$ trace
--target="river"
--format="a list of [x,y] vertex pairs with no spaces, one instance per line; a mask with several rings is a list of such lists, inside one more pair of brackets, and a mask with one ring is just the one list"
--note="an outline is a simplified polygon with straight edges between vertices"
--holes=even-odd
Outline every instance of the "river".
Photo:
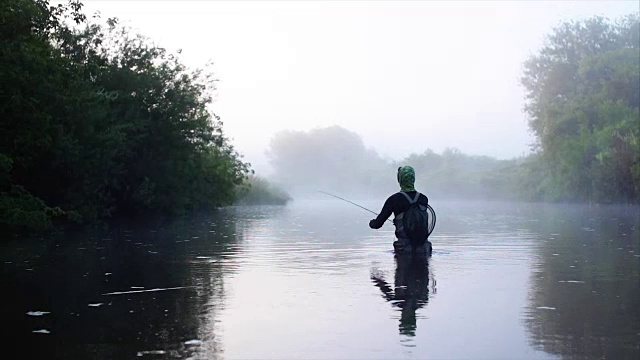
[[[393,229],[389,223],[379,230],[368,229],[369,214],[352,205],[332,199],[294,202],[285,207],[229,207],[211,214],[157,224],[115,225],[108,230],[7,243],[0,248],[5,354],[15,354],[11,358],[109,359],[144,358],[242,359],[477,359],[640,358],[640,210],[636,207],[527,204],[518,203],[430,201],[439,218],[432,237],[433,255],[427,262],[396,259],[392,253]],[[383,200],[362,204],[377,210]]]

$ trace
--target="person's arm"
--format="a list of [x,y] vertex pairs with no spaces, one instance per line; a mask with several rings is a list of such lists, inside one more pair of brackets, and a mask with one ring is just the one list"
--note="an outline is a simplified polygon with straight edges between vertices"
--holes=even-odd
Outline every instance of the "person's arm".
[[391,198],[393,197],[389,197],[385,202],[385,203],[379,215],[375,219],[371,220],[369,224],[370,228],[374,229],[378,229],[381,228],[384,223],[391,215],[393,211],[393,208]]

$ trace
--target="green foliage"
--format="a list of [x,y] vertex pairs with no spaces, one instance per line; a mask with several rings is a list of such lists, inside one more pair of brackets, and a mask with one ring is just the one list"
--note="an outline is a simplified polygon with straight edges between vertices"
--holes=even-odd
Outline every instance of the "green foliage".
[[291,199],[290,195],[281,189],[269,183],[266,179],[256,176],[250,176],[242,185],[237,188],[238,196],[239,200],[238,203],[246,205],[286,205]]
[[527,112],[530,118],[530,126],[537,138],[542,161],[546,167],[546,195],[553,200],[583,200],[599,202],[640,201],[638,169],[640,165],[640,149],[638,140],[640,136],[640,18],[636,15],[626,17],[614,24],[598,17],[581,22],[568,22],[555,29],[542,50],[525,63],[525,72],[522,82],[527,91]]
[[28,193],[24,188],[17,186],[12,186],[8,192],[3,192],[0,198],[0,213],[1,225],[13,228],[26,228],[42,230],[49,228],[51,226],[50,215],[55,212],[50,210],[41,200]]
[[[117,25],[117,19],[108,19],[105,25],[87,22],[78,2],[49,7],[48,1],[6,0],[0,6],[0,95],[0,179],[4,223],[18,223],[12,220],[4,220],[7,213],[13,219],[21,217],[19,209],[30,209],[29,216],[44,224],[52,216],[38,217],[42,209],[61,208],[67,214],[89,220],[144,211],[171,213],[214,207],[234,202],[235,187],[243,182],[249,169],[224,135],[220,119],[209,111],[215,79],[209,71],[187,69],[176,56]],[[69,23],[83,26],[71,28]]]

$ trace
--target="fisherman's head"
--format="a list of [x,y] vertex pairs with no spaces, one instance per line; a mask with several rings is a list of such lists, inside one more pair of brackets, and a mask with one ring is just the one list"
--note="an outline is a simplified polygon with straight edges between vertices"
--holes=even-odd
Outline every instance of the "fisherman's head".
[[414,169],[410,166],[403,166],[398,168],[397,175],[397,179],[402,191],[415,191],[414,185],[415,181],[415,173]]

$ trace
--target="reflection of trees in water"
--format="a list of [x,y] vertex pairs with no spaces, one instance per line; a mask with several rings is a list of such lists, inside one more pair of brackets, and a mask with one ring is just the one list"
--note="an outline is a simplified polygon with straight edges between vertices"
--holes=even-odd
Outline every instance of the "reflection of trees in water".
[[384,275],[380,272],[376,270],[372,270],[371,279],[376,287],[381,290],[383,298],[388,301],[401,312],[399,328],[400,335],[415,336],[417,327],[416,320],[416,311],[427,305],[429,298],[429,269],[428,258],[403,254],[404,255],[396,255],[396,268],[393,287],[384,279]]
[[[63,239],[33,263],[33,271],[2,272],[3,291],[12,294],[3,310],[4,319],[12,331],[12,341],[31,342],[35,345],[21,350],[24,357],[56,358],[92,358],[96,359],[131,358],[141,351],[165,351],[167,355],[183,357],[203,353],[208,358],[215,358],[221,351],[214,332],[216,312],[224,300],[223,274],[233,270],[234,259],[230,254],[241,251],[236,234],[237,219],[234,212],[225,210],[212,214],[191,217],[187,220],[161,224],[151,223],[113,226],[109,232],[87,232]],[[116,291],[128,291],[143,287],[147,289],[177,287],[186,286],[178,290],[106,296],[101,294]],[[47,310],[50,314],[37,318],[30,318],[24,315],[28,310]],[[47,335],[30,333],[41,327],[52,332]],[[200,346],[184,343],[195,338],[204,341]],[[88,304],[103,304],[92,308]]]
[[[194,283],[197,293],[198,304],[197,308],[199,312],[195,317],[194,321],[198,328],[198,335],[194,337],[203,341],[202,346],[198,348],[199,354],[202,358],[211,359],[221,357],[223,352],[217,316],[227,300],[223,277],[235,272],[237,268],[236,260],[242,252],[242,245],[253,228],[263,220],[272,218],[283,207],[257,206],[226,207],[215,219],[209,219],[203,223],[204,228],[198,233],[211,236],[204,241],[199,241],[196,247],[192,248],[190,257],[200,261],[190,267],[190,277]],[[199,257],[208,259],[197,259]]]
[[[193,289],[188,299],[191,303],[191,309],[193,313],[182,321],[190,323],[195,329],[194,335],[188,340],[194,339],[201,340],[201,344],[188,350],[197,350],[200,356],[210,359],[218,358],[222,352],[222,346],[216,325],[218,313],[224,305],[226,294],[224,286],[224,275],[234,271],[234,255],[242,251],[237,234],[238,220],[234,209],[225,209],[211,217],[197,218],[193,226],[187,233],[194,233],[188,247],[184,248],[184,261],[177,261],[185,265],[185,277],[190,283]],[[183,356],[191,352],[182,352]]]
[[208,359],[214,359],[222,356],[223,350],[218,326],[219,322],[217,315],[227,301],[223,277],[235,272],[237,268],[237,260],[241,255],[244,247],[243,243],[266,221],[278,216],[285,209],[280,206],[240,206],[226,208],[214,218],[205,218],[197,233],[205,237],[192,246],[189,256],[192,261],[192,265],[187,267],[190,273],[189,277],[192,281],[196,291],[197,307],[197,312],[193,318],[193,322],[197,324],[198,334],[194,338],[202,340],[202,346],[198,347],[198,356]]
[[570,358],[588,358],[637,359],[640,354],[640,260],[636,255],[640,255],[640,214],[637,208],[602,208],[590,209],[573,207],[566,209],[556,209],[542,214],[536,229],[544,238],[539,250],[540,254],[533,275],[530,292],[531,309],[526,322],[535,345],[547,352]]

